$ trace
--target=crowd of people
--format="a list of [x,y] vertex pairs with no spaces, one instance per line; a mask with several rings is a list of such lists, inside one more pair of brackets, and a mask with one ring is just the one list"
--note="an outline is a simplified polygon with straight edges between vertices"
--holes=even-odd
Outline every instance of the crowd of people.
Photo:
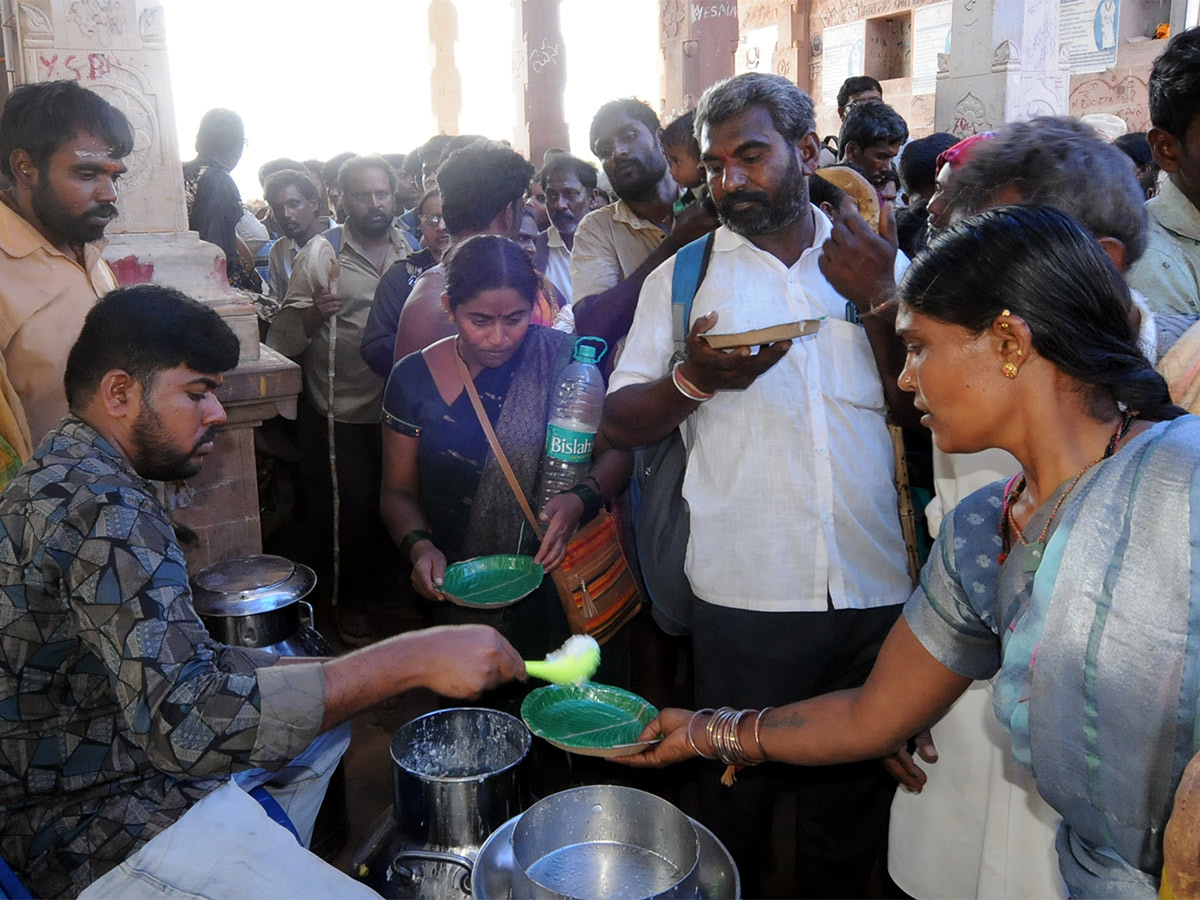
[[[241,116],[220,108],[204,115],[184,178],[189,226],[225,252],[227,279],[256,305],[264,342],[301,366],[303,388],[295,421],[265,425],[260,454],[293,465],[307,542],[295,551],[317,569],[341,643],[362,648],[329,660],[292,661],[212,642],[191,606],[185,561],[156,484],[197,474],[225,417],[214,392],[238,361],[237,338],[213,311],[165,286],[119,287],[100,254],[134,136],[122,113],[74,82],[16,88],[0,112],[0,478],[0,857],[39,896],[242,895],[286,877],[294,896],[356,896],[366,890],[302,849],[355,713],[417,685],[515,711],[526,690],[523,661],[553,652],[572,631],[553,578],[573,533],[605,506],[615,513],[629,560],[649,585],[666,559],[637,554],[642,449],[683,434],[684,637],[658,634],[647,610],[605,643],[598,680],[631,688],[664,708],[642,737],[662,740],[625,763],[652,768],[698,757],[697,814],[734,854],[747,896],[864,896],[879,889],[879,861],[911,896],[1155,896],[1164,873],[1163,834],[1197,741],[1200,535],[1200,251],[1200,28],[1173,37],[1149,77],[1151,130],[1122,136],[1063,115],[1010,123],[964,140],[942,132],[915,139],[874,78],[848,78],[837,97],[840,135],[819,141],[810,97],[783,77],[751,72],[710,86],[693,110],[664,125],[648,104],[629,98],[606,102],[592,117],[588,148],[601,167],[561,149],[530,162],[502,140],[439,134],[409,153],[272,160],[259,170],[263,201],[244,203],[232,178],[247,138]],[[529,529],[515,491],[540,497],[546,435],[558,385],[580,335],[604,340],[607,395],[590,462],[576,486],[550,497]],[[445,602],[447,565],[499,552],[531,555],[549,574],[527,598],[503,609],[468,609]],[[293,818],[300,838],[257,849],[244,839],[266,814],[260,786]],[[431,627],[383,638],[373,606],[409,601]],[[782,798],[796,814],[784,829],[793,881],[772,876]],[[792,323],[794,337],[739,341],[736,335]],[[385,575],[400,566],[412,572],[404,598]],[[677,661],[691,683],[669,684]]]

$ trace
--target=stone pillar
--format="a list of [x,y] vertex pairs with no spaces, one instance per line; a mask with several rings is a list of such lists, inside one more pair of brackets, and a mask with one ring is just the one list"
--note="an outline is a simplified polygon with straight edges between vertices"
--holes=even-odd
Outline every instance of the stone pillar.
[[[778,10],[778,39],[773,61],[773,72],[789,79],[812,97],[814,93],[813,85],[820,85],[820,58],[813,55],[809,8],[807,3],[794,3]],[[743,31],[753,27],[753,21],[743,12]]]
[[951,55],[939,54],[939,70],[936,88],[935,125],[938,131],[949,131],[962,137],[992,129],[1008,121],[1019,121],[1042,115],[1067,115],[1070,75],[1069,62],[1060,51],[1058,38],[1059,10],[1057,0],[954,0],[951,24]]
[[[718,81],[733,75],[739,37],[738,0],[725,0],[721,2],[699,2],[695,0],[659,0],[661,17],[660,44],[664,61],[662,107],[665,122],[694,107],[706,88]],[[765,70],[772,63],[768,57],[763,64]]]
[[513,0],[515,31],[513,47],[513,89],[517,110],[513,147],[539,168],[545,151],[552,148],[570,149],[564,105],[566,74],[564,44],[560,26],[559,0]]
[[105,255],[122,285],[151,282],[173,286],[214,307],[238,335],[241,350],[239,367],[227,375],[218,395],[227,408],[230,422],[217,438],[217,454],[199,476],[170,490],[174,519],[200,536],[199,545],[185,551],[193,569],[217,560],[261,551],[252,427],[282,411],[293,416],[300,385],[299,367],[259,344],[257,320],[252,306],[226,283],[223,251],[187,230],[182,173],[168,69],[164,12],[156,0],[1,0],[4,16],[11,23],[17,83],[69,79],[78,81],[123,111],[133,126],[135,141],[120,188],[120,217],[109,230]]
[[458,37],[458,13],[453,0],[431,0],[428,11],[429,38],[433,47],[434,62],[430,75],[431,100],[436,132],[456,136],[459,132],[459,118],[462,107],[462,84],[455,57],[455,48]]

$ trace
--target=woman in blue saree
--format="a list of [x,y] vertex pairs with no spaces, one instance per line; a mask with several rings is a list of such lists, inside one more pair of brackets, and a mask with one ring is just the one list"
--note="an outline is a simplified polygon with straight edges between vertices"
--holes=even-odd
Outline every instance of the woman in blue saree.
[[[546,534],[540,543],[531,531],[488,443],[464,386],[456,356],[464,362],[500,444],[527,498],[536,498],[551,402],[575,343],[574,336],[529,324],[540,280],[526,254],[513,242],[492,234],[469,239],[447,255],[444,306],[458,333],[407,356],[394,365],[384,395],[382,516],[390,534],[411,566],[415,590],[429,600],[444,601],[441,586],[447,563],[492,554],[528,553],[550,571],[562,561],[567,543],[588,506],[593,516],[600,503],[622,492],[633,466],[629,452],[609,449],[598,439],[591,469],[581,485],[552,498],[539,513]],[[548,576],[533,594],[507,608],[475,611],[437,602],[434,618],[442,623],[479,622],[496,626],[526,659],[540,658],[560,646],[571,633],[553,582]],[[606,644],[600,678],[617,684],[628,679],[628,638],[621,632]]]
[[1199,746],[1196,710],[1200,686],[1200,422],[1173,405],[1163,381],[1137,349],[1125,282],[1091,235],[1064,214],[1045,207],[1010,207],[990,211],[953,227],[912,264],[900,286],[897,328],[909,351],[901,379],[942,451],[961,453],[1002,446],[1022,463],[1022,475],[980,490],[959,504],[943,527],[921,579],[863,687],[768,711],[697,713],[666,709],[646,730],[666,739],[632,763],[659,766],[699,754],[742,765],[770,760],[813,766],[888,754],[939,717],[972,681],[996,675],[994,712],[1012,736],[1014,758],[1033,772],[1039,791],[1064,818],[1057,840],[1060,869],[1073,897],[1154,897],[1162,867],[1162,834],[1182,771]]

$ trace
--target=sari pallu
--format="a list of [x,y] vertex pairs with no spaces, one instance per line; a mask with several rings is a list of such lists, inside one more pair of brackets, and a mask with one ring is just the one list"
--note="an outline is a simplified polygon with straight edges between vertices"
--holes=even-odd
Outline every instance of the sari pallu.
[[[1186,417],[1153,427],[1087,474],[1063,504],[1040,565],[1032,578],[1019,572],[1026,555],[1013,556],[1003,568],[996,563],[1001,504],[999,484],[978,492],[955,509],[953,530],[943,540],[905,614],[928,650],[950,667],[972,677],[986,677],[1000,663],[993,704],[998,718],[1012,734],[1014,758],[1032,770],[1040,793],[1065,819],[1058,838],[1060,869],[1074,897],[1155,895],[1162,864],[1162,834],[1182,770],[1197,748],[1196,705],[1200,695],[1200,467],[1200,420]],[[1051,497],[1025,531],[1036,536],[1054,503]],[[941,622],[941,636],[924,639],[931,617]]]

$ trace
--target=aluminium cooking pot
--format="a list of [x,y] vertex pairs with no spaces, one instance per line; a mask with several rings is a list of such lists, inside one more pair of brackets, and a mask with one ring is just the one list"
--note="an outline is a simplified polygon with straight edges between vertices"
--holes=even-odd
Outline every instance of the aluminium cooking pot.
[[[262,649],[284,656],[334,655],[332,647],[312,626],[313,614],[311,606],[303,599],[316,585],[316,576],[311,568],[279,556],[264,554],[257,554],[214,563],[198,571],[193,578],[193,606],[214,639],[230,645]],[[308,623],[302,622],[300,612],[302,606],[308,611]]]

